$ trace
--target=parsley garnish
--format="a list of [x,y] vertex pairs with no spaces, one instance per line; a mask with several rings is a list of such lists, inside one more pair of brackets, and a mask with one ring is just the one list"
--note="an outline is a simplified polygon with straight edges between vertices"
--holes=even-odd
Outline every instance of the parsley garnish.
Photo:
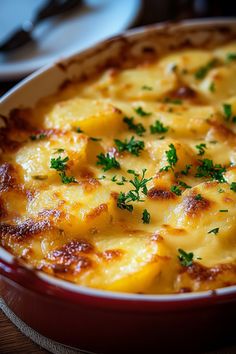
[[230,185],[230,190],[234,191],[235,193],[236,191],[236,182],[232,182]]
[[178,257],[179,260],[181,265],[185,267],[193,266],[192,265],[193,263],[193,259],[194,255],[192,252],[188,253],[186,252],[182,249],[178,249],[179,254]]
[[205,152],[206,146],[206,144],[202,143],[201,144],[194,146],[197,147],[195,148],[199,150],[198,153],[198,155],[202,156]]
[[145,85],[144,84],[141,88],[143,89],[141,90],[145,90],[149,91],[153,90],[153,88],[149,86]]
[[170,191],[171,189],[171,193],[172,192],[178,196],[180,196],[182,193],[181,189],[177,186],[171,186]]
[[63,159],[62,159],[60,155],[58,158],[51,158],[51,163],[50,168],[57,170],[55,171],[60,171],[59,175],[61,178],[62,183],[67,184],[74,182],[76,183],[77,182],[73,176],[70,176],[70,177],[66,175],[65,171],[67,167],[67,162],[69,161],[69,157],[68,156]]
[[143,117],[145,116],[149,116],[153,113],[144,111],[142,107],[140,106],[134,109],[137,114]]
[[188,164],[185,166],[185,169],[181,171],[181,174],[187,176],[189,172],[190,168],[191,170],[192,165]]
[[199,160],[201,163],[201,165],[197,167],[197,172],[195,175],[195,177],[205,177],[210,178],[214,180],[216,180],[222,183],[222,182],[226,182],[225,178],[224,178],[223,174],[226,170],[227,169],[220,164],[216,164],[214,165],[213,161],[208,159],[203,159],[205,160]]
[[159,133],[157,134],[166,133],[168,131],[169,127],[165,126],[164,126],[162,122],[158,120],[156,120],[154,124],[150,126],[150,130],[151,134],[152,134]]
[[139,140],[134,140],[136,139],[132,136],[129,141],[126,138],[124,142],[123,142],[120,140],[116,139],[114,140],[119,152],[127,151],[136,156],[139,156],[141,151],[144,149],[144,142]]
[[118,169],[120,169],[120,165],[118,161],[115,158],[115,157],[110,156],[108,152],[106,155],[100,152],[100,154],[96,156],[98,160],[97,163],[97,165],[99,165],[103,166],[103,170],[104,172],[109,170],[113,168]]
[[60,155],[59,157],[55,159],[56,158],[51,158],[51,163],[50,168],[55,169],[57,171],[64,171],[66,168],[67,167],[66,164],[69,160],[69,157],[68,156],[63,159],[62,159]]
[[103,140],[100,138],[92,137],[88,138],[92,141],[96,142],[101,141]]
[[56,148],[54,154],[59,153],[61,153],[65,151],[63,148],[58,148],[57,150]]
[[220,193],[224,193],[225,191],[221,188],[219,188],[218,191]]
[[178,181],[178,184],[184,188],[188,189],[191,188],[192,188],[192,187],[188,185],[184,182],[182,181]]
[[125,194],[125,193],[121,192],[118,197],[117,202],[117,206],[121,209],[125,209],[129,211],[133,211],[133,205],[129,203],[136,201],[141,202],[145,201],[142,198],[141,193],[145,195],[147,195],[147,185],[146,187],[147,182],[151,180],[151,178],[147,179],[145,177],[146,169],[144,169],[143,168],[141,177],[136,173],[132,170],[128,170],[127,172],[132,174],[134,175],[134,179],[129,181],[134,188]]
[[146,210],[148,209],[144,209],[142,217],[142,220],[144,224],[149,224],[150,222],[150,213]]
[[61,180],[63,184],[68,184],[73,182],[76,183],[78,182],[76,180],[75,177],[71,176],[67,176],[65,172],[65,171],[61,172],[60,171],[59,175],[61,178]]
[[181,105],[182,104],[182,100],[180,99],[173,99],[169,97],[165,97],[164,100],[165,103],[173,104],[177,105]]
[[213,229],[208,232],[208,234],[213,233],[216,235],[217,233],[218,235],[219,229],[220,228],[215,228]]
[[83,133],[83,132],[80,128],[79,126],[76,130],[77,133]]
[[223,104],[223,107],[225,118],[227,121],[230,120],[230,119],[232,115],[232,106],[229,104]]
[[198,194],[193,198],[198,201],[203,199],[201,194]]
[[236,60],[236,53],[228,53],[227,55],[227,59],[228,61],[232,61]]
[[220,210],[218,211],[220,212],[228,212],[228,209],[222,209]]
[[175,146],[171,143],[169,146],[170,150],[166,151],[165,152],[167,159],[167,160],[169,164],[166,166],[160,169],[160,173],[162,171],[168,171],[170,168],[173,172],[173,166],[177,163],[178,159],[176,152]]
[[215,93],[215,83],[213,82],[211,82],[209,86],[209,91],[213,93],[214,91]]
[[195,73],[195,78],[199,80],[204,79],[208,72],[216,65],[218,61],[217,59],[213,59],[204,66],[200,67]]
[[31,135],[30,138],[32,141],[41,140],[45,139],[47,136],[46,134],[40,133],[41,134]]
[[130,118],[126,117],[123,119],[124,123],[126,123],[128,125],[128,129],[134,131],[137,135],[142,136],[143,134],[146,130],[142,124],[141,123],[135,124],[134,122],[134,118],[132,117]]
[[116,183],[118,185],[125,185],[123,184],[128,181],[127,180],[124,176],[122,176],[120,181],[119,182],[116,175],[114,175],[111,179],[111,181]]

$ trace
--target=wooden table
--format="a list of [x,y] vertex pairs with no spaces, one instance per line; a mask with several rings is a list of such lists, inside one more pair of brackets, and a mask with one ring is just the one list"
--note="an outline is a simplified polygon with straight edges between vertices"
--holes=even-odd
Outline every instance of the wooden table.
[[11,322],[5,315],[1,310],[0,313],[0,354],[16,354],[20,353],[25,354],[47,354],[48,352],[32,342],[29,338],[25,337]]

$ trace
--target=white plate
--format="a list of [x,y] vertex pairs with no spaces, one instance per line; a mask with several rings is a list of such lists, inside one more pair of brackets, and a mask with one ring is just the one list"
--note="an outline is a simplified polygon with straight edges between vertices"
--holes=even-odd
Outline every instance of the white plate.
[[[44,65],[68,56],[85,48],[101,40],[119,33],[130,26],[136,18],[139,12],[141,5],[141,0],[87,0],[85,5],[76,9],[73,13],[62,19],[57,18],[46,21],[39,25],[33,33],[38,42],[37,46],[30,44],[8,55],[0,54],[0,80],[18,79],[30,73]],[[0,23],[0,41],[16,27],[25,21],[31,18],[33,13],[46,1],[40,0],[23,0],[19,1],[13,0],[1,0]]]

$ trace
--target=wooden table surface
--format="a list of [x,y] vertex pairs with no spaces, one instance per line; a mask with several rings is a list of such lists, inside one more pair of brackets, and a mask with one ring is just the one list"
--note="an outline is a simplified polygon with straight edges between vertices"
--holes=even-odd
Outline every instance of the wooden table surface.
[[49,353],[49,352],[41,348],[37,345],[32,342],[29,338],[25,337],[5,315],[0,309],[0,354],[16,354],[20,353],[25,354],[45,354]]

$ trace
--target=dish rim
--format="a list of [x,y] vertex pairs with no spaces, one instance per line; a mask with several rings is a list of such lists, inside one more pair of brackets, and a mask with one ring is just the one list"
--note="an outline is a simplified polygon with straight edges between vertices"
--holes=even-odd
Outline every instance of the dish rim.
[[[68,294],[80,295],[88,297],[95,297],[101,299],[130,302],[164,303],[168,302],[179,303],[188,301],[197,303],[201,300],[232,298],[233,295],[236,295],[236,285],[205,291],[177,294],[138,294],[118,292],[92,288],[87,287],[64,280],[34,269],[33,267],[21,261],[19,262],[17,257],[12,254],[0,245],[0,274],[29,289],[29,287],[22,279],[26,279],[28,275],[36,276],[41,285],[45,285],[45,289],[48,287],[56,293],[61,289]],[[202,25],[211,27],[215,24],[220,25],[226,25],[235,24],[236,17],[222,18],[216,18],[194,19],[174,22],[168,21],[132,29],[95,44],[87,49],[79,52],[43,67],[28,76],[12,88],[0,98],[0,107],[13,98],[19,91],[30,83],[35,81],[39,77],[51,71],[60,63],[66,63],[77,59],[81,56],[94,52],[105,44],[112,43],[121,39],[135,36],[145,32],[151,32],[165,29],[166,25],[169,28],[179,27],[200,26]],[[22,269],[26,270],[21,280],[17,279],[17,274],[22,274]]]

